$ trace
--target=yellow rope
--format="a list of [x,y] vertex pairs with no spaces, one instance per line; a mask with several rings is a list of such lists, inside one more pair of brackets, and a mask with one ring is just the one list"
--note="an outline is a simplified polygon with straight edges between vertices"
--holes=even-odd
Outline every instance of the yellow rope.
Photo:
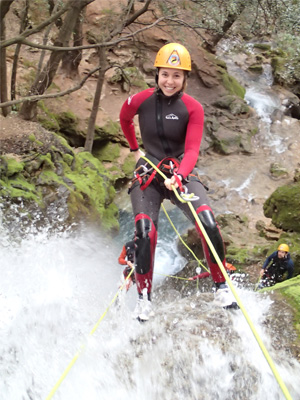
[[[46,399],[47,400],[51,400],[54,395],[63,381],[66,377],[82,352],[86,346],[86,343],[84,343],[77,352],[57,382],[54,386],[49,394]],[[134,270],[134,268],[133,267],[123,283],[119,288],[117,292],[106,309],[97,322],[89,334],[89,336],[92,336],[107,313],[109,309],[116,300],[118,296],[125,286],[128,280],[132,274]]]
[[[177,198],[182,202],[187,203],[207,243],[219,267],[223,274],[225,279],[233,294],[242,312],[248,323],[250,328],[266,359],[281,389],[287,400],[292,400],[287,388],[277,370],[273,361],[268,352],[248,314],[239,297],[232,282],[225,269],[214,247],[201,222],[193,206],[190,201],[186,201],[181,198],[174,186],[172,188]],[[146,160],[164,179],[168,179],[153,163],[144,156],[140,157]]]

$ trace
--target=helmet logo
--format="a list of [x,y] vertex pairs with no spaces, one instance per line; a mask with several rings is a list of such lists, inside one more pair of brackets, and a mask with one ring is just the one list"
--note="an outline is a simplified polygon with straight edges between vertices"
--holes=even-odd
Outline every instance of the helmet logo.
[[166,62],[169,64],[174,67],[175,66],[176,66],[180,65],[181,61],[180,62],[180,58],[176,50],[174,50],[169,57],[168,61]]

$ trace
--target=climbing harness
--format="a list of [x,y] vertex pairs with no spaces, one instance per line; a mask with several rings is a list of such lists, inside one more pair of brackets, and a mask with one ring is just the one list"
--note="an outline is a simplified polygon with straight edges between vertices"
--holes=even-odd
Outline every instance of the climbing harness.
[[[200,198],[192,193],[188,193],[188,189],[182,182],[177,173],[179,166],[179,160],[181,157],[178,159],[171,157],[166,157],[160,161],[151,156],[147,154],[144,159],[147,160],[146,166],[145,164],[140,164],[134,172],[134,177],[131,183],[131,187],[129,188],[129,194],[138,182],[141,190],[145,190],[151,183],[155,178],[158,182],[157,176],[156,178],[157,173],[166,179],[166,174],[175,176],[176,181],[179,189],[180,195],[184,201],[195,201]],[[187,182],[195,178],[200,181],[199,177],[195,177],[194,174],[190,174],[186,179]],[[208,188],[201,182],[205,189],[208,190]],[[150,169],[148,165],[151,165]]]

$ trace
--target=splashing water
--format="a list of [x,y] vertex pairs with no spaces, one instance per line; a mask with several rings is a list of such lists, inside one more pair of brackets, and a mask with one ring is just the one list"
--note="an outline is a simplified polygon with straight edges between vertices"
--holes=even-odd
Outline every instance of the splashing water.
[[[118,304],[113,304],[94,332],[94,327],[107,308],[117,291],[121,271],[117,261],[121,244],[103,237],[99,232],[87,228],[76,233],[58,233],[48,236],[41,232],[24,238],[16,243],[6,241],[0,245],[1,266],[0,309],[0,400],[33,400],[46,399],[78,351],[79,356],[53,395],[56,400],[108,399],[178,400],[185,399],[257,399],[262,398],[283,399],[283,395],[240,311],[228,312],[215,306],[212,293],[195,293],[183,299],[179,294],[166,288],[162,290],[156,284],[153,302],[157,314],[149,323],[141,324],[131,318],[136,293],[133,287],[127,295],[123,292]],[[270,345],[272,339],[263,327],[264,315],[272,305],[268,297],[239,289],[240,296],[254,323],[258,329],[294,399],[300,398],[298,379],[300,371],[299,364],[285,354],[275,353]],[[159,254],[158,270],[164,271],[163,263],[171,270],[169,251],[162,252],[158,249]],[[174,269],[178,269],[178,265],[172,264]]]

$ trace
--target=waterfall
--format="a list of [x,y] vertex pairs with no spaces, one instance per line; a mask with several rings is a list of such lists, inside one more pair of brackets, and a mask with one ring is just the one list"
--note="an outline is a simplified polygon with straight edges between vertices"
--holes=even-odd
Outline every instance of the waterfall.
[[[123,220],[123,229],[117,239],[109,239],[96,230],[87,227],[71,232],[59,232],[51,234],[46,228],[16,241],[11,238],[0,242],[1,272],[0,301],[0,400],[45,400],[77,353],[78,357],[52,396],[57,400],[94,400],[133,399],[137,400],[228,399],[259,399],[263,398],[284,399],[283,395],[240,311],[227,311],[215,306],[213,294],[197,292],[195,284],[191,282],[190,296],[182,297],[173,290],[167,291],[162,289],[160,280],[155,284],[153,302],[156,316],[144,325],[131,318],[136,296],[136,288],[132,287],[128,294],[122,293],[118,304],[113,303],[95,331],[91,333],[116,294],[122,269],[117,260],[124,239],[127,234],[124,229],[132,222]],[[298,379],[300,372],[300,364],[282,351],[275,351],[272,346],[274,332],[267,332],[264,321],[273,303],[267,296],[257,294],[237,287],[241,298],[271,355],[293,398],[300,398]],[[171,233],[161,218],[162,231],[166,228],[166,237],[160,237],[160,246],[166,251],[160,252],[155,269],[174,273],[180,266],[180,258],[169,243]],[[10,236],[2,225],[2,236]],[[184,223],[180,218],[178,224]]]

